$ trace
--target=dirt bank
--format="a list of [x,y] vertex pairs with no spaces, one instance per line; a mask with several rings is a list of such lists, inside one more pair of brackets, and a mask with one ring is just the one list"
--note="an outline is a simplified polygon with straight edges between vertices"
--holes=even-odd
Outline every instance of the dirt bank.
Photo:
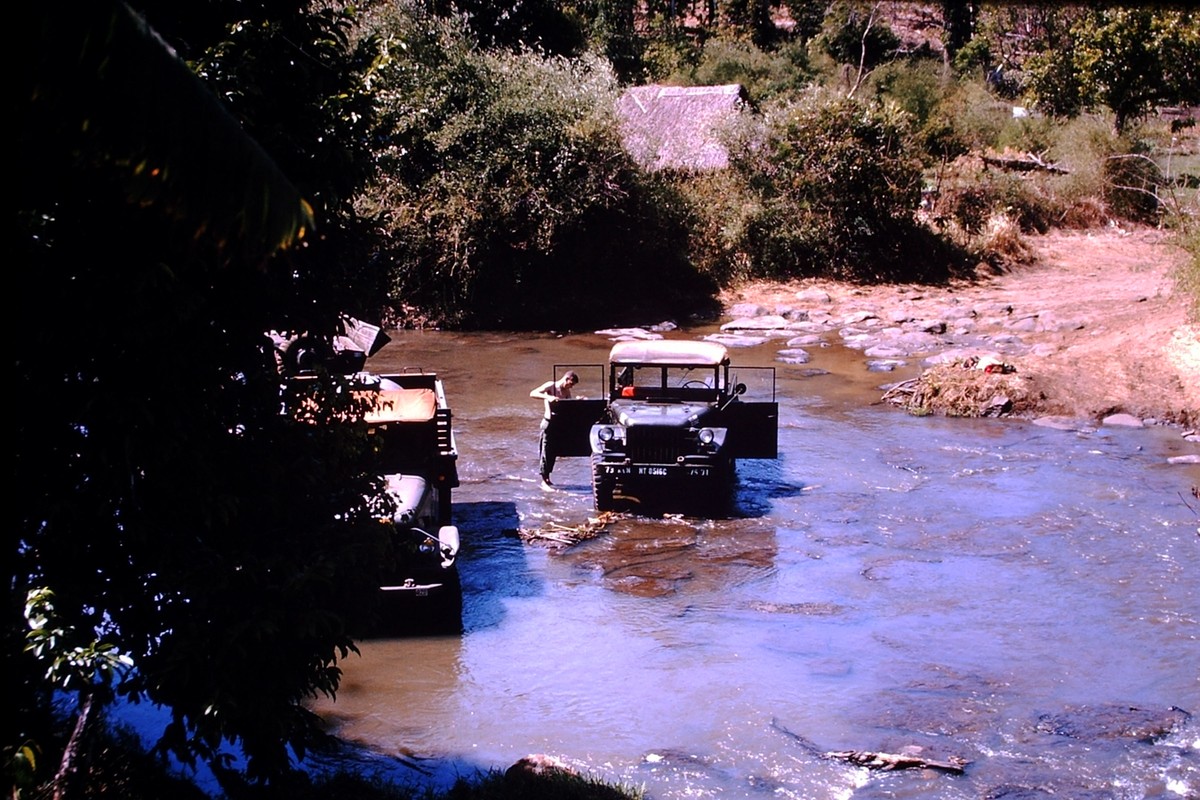
[[[1071,416],[1095,420],[1118,412],[1193,427],[1200,427],[1200,325],[1188,320],[1188,299],[1176,292],[1172,275],[1188,254],[1171,244],[1169,236],[1157,230],[1108,228],[1100,231],[1051,233],[1029,239],[1030,259],[996,275],[943,287],[915,286],[857,286],[825,281],[744,284],[723,294],[724,307],[753,302],[768,307],[795,304],[797,293],[818,289],[828,293],[832,315],[849,314],[868,305],[884,320],[895,310],[952,305],[965,309],[1000,308],[1004,313],[990,321],[979,316],[977,325],[1003,324],[1022,341],[1022,354],[1005,359],[1035,383],[1041,396],[1038,414]],[[1013,323],[1022,319],[1039,321],[1021,328]]]

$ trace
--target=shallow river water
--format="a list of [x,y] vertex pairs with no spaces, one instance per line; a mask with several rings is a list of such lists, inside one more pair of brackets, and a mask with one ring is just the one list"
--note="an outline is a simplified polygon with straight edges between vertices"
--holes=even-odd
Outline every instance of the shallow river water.
[[[1181,712],[1200,714],[1200,503],[1192,494],[1200,467],[1166,460],[1200,450],[1172,428],[1062,430],[1016,421],[916,418],[878,401],[879,385],[916,373],[868,373],[859,354],[832,347],[818,350],[804,367],[776,362],[777,342],[730,350],[734,363],[776,366],[780,407],[779,459],[740,462],[736,513],[729,520],[624,518],[595,538],[567,548],[523,541],[517,531],[584,523],[592,511],[587,459],[560,460],[553,491],[542,490],[535,474],[540,403],[527,395],[559,365],[602,364],[611,343],[607,337],[401,332],[368,366],[377,371],[419,366],[442,375],[454,414],[462,482],[453,509],[462,538],[463,635],[366,641],[348,661],[339,697],[313,706],[334,734],[360,746],[361,765],[419,785],[447,786],[457,777],[506,767],[528,753],[548,753],[591,775],[644,789],[650,798],[1166,798],[1200,796],[1200,723]],[[825,754],[831,751],[901,752],[919,746],[926,757],[969,761],[962,775],[935,769],[871,770]],[[583,394],[599,396],[598,370],[581,369]]]

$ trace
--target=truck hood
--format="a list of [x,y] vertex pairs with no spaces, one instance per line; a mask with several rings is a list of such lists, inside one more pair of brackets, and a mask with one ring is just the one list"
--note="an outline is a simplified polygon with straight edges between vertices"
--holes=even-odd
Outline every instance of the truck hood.
[[710,405],[702,403],[648,403],[615,401],[610,405],[617,423],[628,427],[645,426],[659,426],[684,427],[698,423],[711,409]]

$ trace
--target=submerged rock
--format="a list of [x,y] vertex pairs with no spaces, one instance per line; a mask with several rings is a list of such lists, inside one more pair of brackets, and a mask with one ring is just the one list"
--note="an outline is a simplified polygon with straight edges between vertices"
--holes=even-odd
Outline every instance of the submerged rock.
[[1109,426],[1126,427],[1134,427],[1139,428],[1144,427],[1143,420],[1130,414],[1122,413],[1108,415],[1102,419],[1102,424]]
[[1175,706],[1164,708],[1144,708],[1125,705],[1114,704],[1097,706],[1086,705],[1071,707],[1057,714],[1044,714],[1039,717],[1036,728],[1039,732],[1068,737],[1081,740],[1130,739],[1150,743],[1157,741],[1174,732],[1190,718],[1191,714]]
[[551,775],[578,775],[577,771],[558,758],[545,754],[531,754],[521,758],[506,770],[505,775],[506,780],[518,780],[530,777],[543,777]]
[[811,358],[810,354],[805,350],[798,348],[791,348],[778,351],[776,358],[780,362],[792,364],[804,364],[809,362]]

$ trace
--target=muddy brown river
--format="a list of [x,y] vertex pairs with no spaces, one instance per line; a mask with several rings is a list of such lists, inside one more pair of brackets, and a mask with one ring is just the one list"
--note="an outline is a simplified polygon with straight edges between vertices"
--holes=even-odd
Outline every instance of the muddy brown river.
[[[367,641],[347,662],[338,700],[314,704],[331,732],[355,746],[338,758],[417,786],[447,787],[458,777],[504,768],[528,753],[546,753],[605,780],[642,788],[649,798],[1164,798],[1200,796],[1200,723],[1188,714],[1200,714],[1200,531],[1200,466],[1167,461],[1200,450],[1173,428],[1061,430],[1018,421],[917,418],[878,402],[881,384],[915,374],[916,363],[893,374],[869,373],[860,354],[836,346],[816,349],[805,366],[777,362],[778,342],[730,350],[733,362],[777,367],[780,424],[778,460],[740,462],[736,512],[727,519],[625,517],[596,538],[568,547],[526,542],[516,533],[549,524],[579,525],[593,513],[587,459],[560,460],[551,492],[537,482],[538,402],[527,395],[559,365],[602,364],[611,342],[599,333],[567,336],[402,332],[368,365],[377,371],[423,366],[442,375],[455,418],[462,484],[453,501],[463,540],[464,631],[461,635]],[[833,751],[916,752],[968,761],[962,774],[936,769],[875,770],[825,755]],[[598,371],[581,370],[583,394],[599,397]],[[667,334],[681,339],[712,332],[699,330]]]

